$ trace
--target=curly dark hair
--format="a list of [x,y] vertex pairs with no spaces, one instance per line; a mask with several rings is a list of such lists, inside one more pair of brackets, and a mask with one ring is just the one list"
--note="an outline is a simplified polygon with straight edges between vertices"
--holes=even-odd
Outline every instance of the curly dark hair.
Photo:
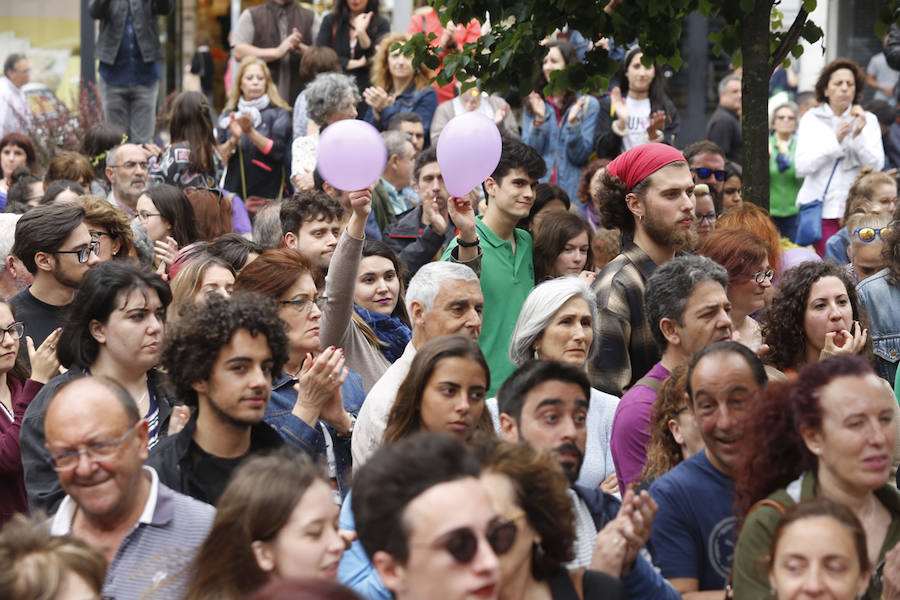
[[820,73],[815,85],[815,92],[816,100],[821,103],[828,103],[828,98],[824,95],[830,79],[836,70],[845,69],[850,70],[853,75],[855,83],[855,92],[853,104],[858,104],[866,85],[866,78],[863,72],[856,63],[846,58],[839,58],[827,64]]
[[607,158],[601,158],[590,162],[583,170],[581,178],[576,192],[576,196],[584,205],[593,204],[593,200],[591,195],[590,184],[593,177],[596,171],[607,166],[611,160]]
[[735,512],[742,519],[753,504],[793,481],[801,474],[817,468],[817,459],[807,447],[800,433],[801,429],[819,431],[822,423],[822,410],[820,404],[820,390],[834,379],[844,376],[859,376],[873,373],[872,367],[862,357],[841,355],[805,366],[794,381],[771,383],[758,392],[754,408],[748,415],[735,468]]
[[682,449],[673,436],[668,424],[670,420],[676,420],[681,412],[690,409],[685,394],[687,383],[688,365],[680,365],[673,370],[663,383],[653,407],[650,425],[650,435],[647,445],[647,457],[640,481],[652,481],[669,471],[685,459]]
[[[804,365],[807,339],[804,329],[804,318],[810,290],[813,284],[823,278],[831,276],[838,278],[845,286],[851,305],[853,318],[865,327],[865,318],[858,302],[856,289],[843,267],[830,260],[805,262],[791,269],[784,274],[779,291],[768,310],[762,333],[765,342],[770,348],[763,360],[780,370],[796,369]],[[865,353],[871,356],[871,339],[867,337]]]
[[[629,237],[634,235],[635,227],[635,218],[629,209],[626,202],[626,196],[628,192],[626,184],[620,179],[604,170],[600,180],[601,184],[597,192],[597,208],[604,227],[618,229]],[[632,188],[631,192],[643,200],[653,178],[649,175]]]
[[484,473],[500,474],[509,478],[515,491],[517,505],[525,512],[528,523],[540,537],[541,541],[532,548],[531,571],[537,581],[547,580],[560,569],[562,565],[574,558],[573,548],[575,539],[574,514],[572,503],[567,494],[570,483],[549,453],[540,451],[525,443],[513,444],[501,440],[494,435],[482,435],[475,437],[470,445],[475,456],[480,460]]
[[204,303],[189,305],[175,327],[167,332],[162,355],[162,363],[179,397],[191,406],[197,406],[197,395],[191,385],[195,382],[209,379],[221,348],[229,344],[236,331],[247,330],[254,336],[260,334],[265,336],[273,358],[272,373],[273,378],[279,376],[288,357],[288,343],[285,324],[278,316],[275,301],[255,293],[238,291],[229,300],[217,294],[209,294]]
[[[892,227],[889,233],[885,235],[882,253],[882,257],[888,267],[888,274],[887,279],[890,284],[895,286],[900,285],[900,228],[896,227]],[[900,217],[900,203],[898,203],[894,210],[892,217],[892,221],[896,222]]]

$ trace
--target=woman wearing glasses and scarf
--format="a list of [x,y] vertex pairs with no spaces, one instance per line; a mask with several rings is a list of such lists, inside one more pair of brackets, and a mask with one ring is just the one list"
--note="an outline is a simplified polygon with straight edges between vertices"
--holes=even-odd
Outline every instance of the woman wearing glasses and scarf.
[[896,386],[895,379],[900,353],[900,313],[896,308],[900,303],[900,230],[895,226],[900,213],[900,207],[894,213],[890,228],[880,230],[876,236],[873,227],[871,232],[861,229],[857,235],[862,238],[871,236],[883,241],[882,259],[887,267],[859,282],[856,289],[859,303],[867,312],[875,359],[875,366],[877,374]]
[[274,299],[279,303],[279,317],[285,322],[289,343],[289,357],[282,373],[276,375],[264,420],[277,429],[287,443],[328,465],[333,485],[341,494],[336,497],[337,503],[350,487],[350,436],[355,417],[366,396],[360,375],[346,367],[342,348],[330,347],[320,351],[321,343],[319,334],[325,298],[318,294],[324,287],[324,276],[304,257],[292,249],[267,250],[244,268],[235,281],[235,289],[255,292]]

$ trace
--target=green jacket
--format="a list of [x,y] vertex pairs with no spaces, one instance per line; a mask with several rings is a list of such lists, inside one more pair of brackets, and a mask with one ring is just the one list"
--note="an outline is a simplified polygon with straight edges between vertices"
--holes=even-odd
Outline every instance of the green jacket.
[[779,172],[776,160],[777,154],[777,147],[775,136],[771,135],[769,139],[769,144],[772,149],[769,162],[770,178],[770,215],[774,217],[789,217],[797,214],[796,198],[804,179],[796,177],[794,161],[797,141],[796,136],[792,137],[788,145],[788,153],[791,163],[790,167],[783,172]]
[[[770,600],[772,596],[767,571],[767,563],[773,531],[782,514],[777,508],[768,506],[759,506],[747,516],[737,542],[733,567],[734,600]],[[887,484],[874,492],[876,496],[893,516],[879,555],[879,562],[873,579],[880,576],[885,554],[900,541],[900,492],[893,486]],[[775,492],[768,497],[778,502],[787,508],[801,501],[812,499],[818,495],[816,475],[808,471],[788,486]],[[878,600],[880,596],[870,583],[863,598],[867,600]]]

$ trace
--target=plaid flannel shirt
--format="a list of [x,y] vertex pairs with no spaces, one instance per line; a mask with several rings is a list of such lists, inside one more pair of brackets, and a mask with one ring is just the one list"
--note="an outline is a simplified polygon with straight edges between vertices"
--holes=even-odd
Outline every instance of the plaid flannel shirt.
[[599,348],[590,370],[592,385],[598,390],[620,397],[637,380],[648,372],[661,359],[661,354],[653,338],[645,315],[644,296],[646,280],[658,267],[645,252],[630,240],[623,240],[623,250],[601,272],[591,287],[597,294],[599,315],[596,331],[600,341]]

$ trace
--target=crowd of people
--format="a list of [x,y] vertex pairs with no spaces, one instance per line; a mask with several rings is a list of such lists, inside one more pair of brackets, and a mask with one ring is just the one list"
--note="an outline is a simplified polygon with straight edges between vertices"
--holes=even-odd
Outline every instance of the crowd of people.
[[[41,169],[22,120],[0,138],[0,562],[0,597],[13,600],[111,598],[529,599],[900,598],[900,496],[897,485],[900,372],[900,208],[890,126],[859,104],[866,79],[858,65],[840,58],[823,67],[813,92],[779,91],[771,103],[770,198],[742,197],[740,71],[724,76],[705,139],[682,148],[679,117],[659,66],[627,47],[611,92],[546,91],[553,73],[582,59],[584,37],[571,31],[546,42],[534,88],[520,91],[521,107],[456,81],[441,87],[393,46],[424,30],[439,52],[481,36],[479,24],[443,24],[431,7],[414,14],[407,32],[392,33],[375,0],[340,0],[324,19],[293,2],[274,0],[243,12],[233,38],[234,83],[220,112],[205,92],[183,91],[173,99],[159,140],[143,105],[160,77],[151,23],[172,4],[92,1],[108,120],[84,134],[81,150],[58,153]],[[489,177],[462,198],[449,195],[435,145],[452,118],[474,111],[488,116],[502,133],[501,157]],[[387,158],[382,176],[367,189],[340,190],[317,171],[321,132],[337,122],[359,117],[381,131]],[[26,56],[12,55],[0,87],[19,89],[29,70]],[[886,65],[900,58],[900,28],[885,40]]]

